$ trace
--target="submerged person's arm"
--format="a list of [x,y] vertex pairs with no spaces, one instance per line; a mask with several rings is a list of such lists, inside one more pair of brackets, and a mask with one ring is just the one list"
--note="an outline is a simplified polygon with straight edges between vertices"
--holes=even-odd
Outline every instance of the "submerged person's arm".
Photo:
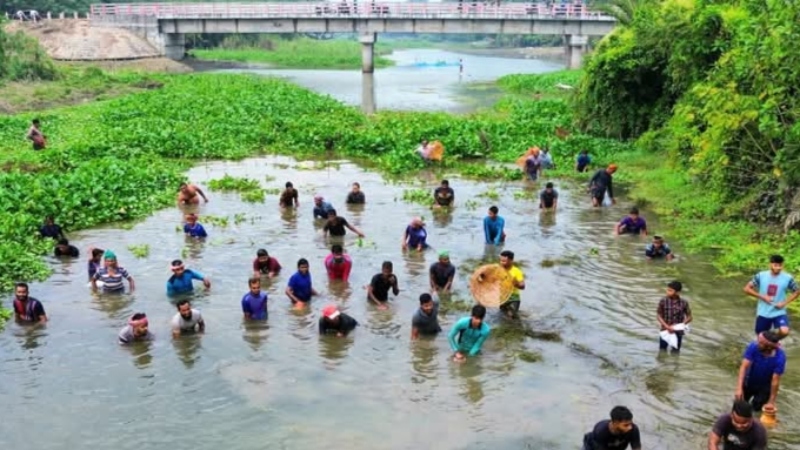
[[497,217],[497,234],[494,239],[494,243],[495,245],[499,245],[501,244],[504,231],[505,220],[501,217]]
[[458,344],[456,341],[456,337],[463,329],[462,322],[459,320],[451,329],[448,335],[448,341],[451,347],[454,352],[459,352]]

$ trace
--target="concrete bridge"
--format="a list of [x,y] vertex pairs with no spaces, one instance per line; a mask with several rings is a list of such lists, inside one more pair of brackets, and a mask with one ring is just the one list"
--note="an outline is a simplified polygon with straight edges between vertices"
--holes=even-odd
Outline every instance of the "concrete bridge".
[[185,33],[356,33],[362,45],[362,72],[374,72],[374,46],[378,33],[561,35],[565,37],[566,59],[570,67],[580,67],[589,36],[603,36],[611,31],[616,23],[613,18],[590,10],[581,5],[559,5],[547,6],[543,3],[521,3],[489,4],[474,2],[423,3],[407,3],[359,2],[351,0],[338,3],[327,2],[309,3],[292,2],[280,3],[153,3],[131,4],[96,4],[91,6],[90,19],[93,26],[106,26],[126,28],[144,37],[171,59],[182,59],[185,54]]

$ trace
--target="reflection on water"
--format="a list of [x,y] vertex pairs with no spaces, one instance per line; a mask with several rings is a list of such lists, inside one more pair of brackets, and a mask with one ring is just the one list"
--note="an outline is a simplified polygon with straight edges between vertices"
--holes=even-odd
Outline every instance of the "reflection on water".
[[[463,98],[458,98],[460,86],[464,83],[493,81],[505,75],[519,73],[542,73],[564,69],[562,64],[539,60],[492,57],[460,54],[436,49],[397,50],[388,57],[396,62],[396,66],[376,70],[374,74],[362,74],[360,70],[345,71],[341,70],[307,70],[246,68],[242,69],[224,69],[217,72],[239,73],[243,72],[284,77],[302,86],[331,96],[345,103],[361,107],[366,114],[375,113],[379,102],[382,110],[450,111],[455,112],[473,110],[478,104],[465,105]],[[425,62],[456,61],[461,58],[464,62],[464,73],[460,75],[458,65],[441,66],[420,64]]]
[[[201,185],[227,174],[261,180],[265,188],[280,188],[291,179],[301,192],[300,209],[280,210],[273,195],[263,205],[243,203],[237,193],[211,192],[211,202],[199,206],[200,217],[246,215],[240,224],[203,223],[210,234],[205,243],[192,242],[191,266],[213,280],[209,292],[199,288],[189,297],[203,312],[209,333],[171,339],[169,321],[176,311],[165,292],[168,265],[188,243],[175,229],[182,217],[171,207],[126,230],[110,227],[74,233],[70,240],[83,249],[91,245],[115,249],[121,262],[136,280],[136,294],[92,295],[86,283],[85,264],[56,262],[53,279],[31,285],[31,294],[42,301],[52,321],[45,327],[27,328],[12,323],[0,337],[0,402],[15,407],[0,409],[0,442],[4,448],[139,448],[144,435],[153,446],[179,448],[187,438],[175,429],[191,429],[195,449],[230,447],[230,436],[237,436],[237,449],[318,448],[332,442],[368,449],[436,448],[575,449],[586,431],[617,403],[631,406],[648,448],[683,450],[700,447],[716,415],[729,409],[741,354],[752,329],[753,304],[740,296],[745,280],[720,279],[702,256],[684,257],[680,263],[646,262],[641,252],[646,240],[613,237],[612,228],[630,204],[599,210],[589,207],[583,186],[560,185],[558,216],[543,215],[524,184],[476,183],[432,171],[407,183],[393,184],[346,161],[300,167],[291,159],[273,157],[235,162],[216,162],[193,169],[188,177]],[[479,199],[476,209],[460,204],[450,212],[428,221],[429,240],[436,250],[448,250],[458,269],[451,299],[442,299],[444,333],[432,339],[410,340],[410,320],[428,286],[428,268],[436,259],[436,251],[402,253],[399,240],[410,216],[431,216],[427,208],[398,201],[404,188],[434,188],[446,176],[460,199]],[[479,358],[454,365],[445,332],[469,310],[468,276],[481,263],[497,260],[501,249],[513,250],[526,275],[519,326],[492,312],[486,318],[494,330]],[[368,236],[361,245],[351,232],[343,240],[354,264],[349,283],[326,281],[323,261],[330,249],[311,217],[312,195],[320,191]],[[666,282],[681,279],[696,320],[679,356],[659,356],[655,312]],[[258,247],[267,249],[285,268],[276,279],[261,285],[269,295],[268,323],[242,323],[241,301]],[[780,424],[771,434],[770,449],[797,448],[800,377],[791,365],[800,353],[792,343],[785,345],[790,363],[779,393]],[[284,290],[300,256],[308,259],[319,295],[304,312],[292,310]],[[364,288],[385,260],[393,261],[401,292],[384,311],[368,304]],[[479,195],[491,189],[502,194],[496,202],[511,232],[503,247],[484,246],[481,221],[490,202]],[[318,337],[319,309],[334,302],[362,324],[348,338]],[[156,341],[121,347],[116,342],[117,333],[135,310],[147,312]],[[357,208],[344,208],[344,199],[352,181],[360,181],[369,203]],[[19,433],[37,417],[48,417],[48,426],[34,433]],[[150,242],[150,256],[138,260],[126,248]],[[654,230],[659,228],[658,218],[643,211]],[[276,179],[263,182],[265,170]],[[680,242],[671,242],[679,254]]]

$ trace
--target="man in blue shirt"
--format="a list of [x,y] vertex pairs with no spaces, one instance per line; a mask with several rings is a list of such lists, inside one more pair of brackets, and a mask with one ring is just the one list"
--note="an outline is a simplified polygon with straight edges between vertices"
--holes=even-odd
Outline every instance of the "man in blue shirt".
[[314,219],[327,219],[329,211],[334,210],[333,206],[329,203],[324,201],[324,198],[320,195],[316,195],[314,198],[314,204],[313,213]]
[[505,242],[505,238],[504,227],[505,223],[504,218],[498,215],[499,210],[496,206],[492,206],[489,208],[488,215],[483,219],[483,224],[485,239],[485,243],[488,245],[499,245]]
[[591,158],[586,150],[581,151],[576,160],[575,170],[578,172],[586,172],[588,169],[591,162]]
[[[755,327],[756,334],[776,328],[780,330],[780,336],[785,337],[789,332],[789,324],[786,307],[797,298],[800,292],[796,283],[792,276],[782,271],[784,262],[784,258],[780,255],[773,255],[770,259],[770,270],[757,273],[744,288],[745,293],[758,299],[757,312]],[[787,299],[787,291],[792,293]]]
[[260,288],[260,277],[253,277],[249,279],[249,292],[242,297],[241,305],[245,321],[246,320],[268,320],[268,315],[267,306],[268,300],[268,296],[266,292],[262,292]]
[[486,313],[486,308],[481,305],[473,305],[471,316],[458,320],[449,333],[448,340],[452,349],[455,353],[453,359],[456,362],[464,362],[468,356],[476,356],[480,351],[483,344],[488,337],[491,330],[489,326],[484,320]]
[[742,362],[740,366],[737,387],[735,395],[736,399],[743,400],[751,402],[755,411],[761,411],[765,405],[774,406],[780,384],[780,379],[785,370],[786,356],[779,343],[782,336],[774,331],[767,331],[759,334],[756,341],[749,344],[744,353]]
[[173,275],[168,279],[166,284],[168,297],[169,296],[180,294],[193,292],[193,280],[201,280],[207,290],[210,288],[211,284],[209,279],[200,273],[186,268],[181,260],[174,260],[171,264],[171,268]]
[[287,287],[285,291],[287,295],[290,299],[295,309],[303,309],[308,305],[312,297],[320,294],[313,288],[311,275],[309,269],[309,263],[307,259],[301,257],[297,264],[297,272],[290,277]]
[[646,246],[645,251],[645,256],[649,259],[653,259],[664,258],[669,261],[669,260],[673,260],[674,256],[668,244],[664,242],[663,237],[656,235],[651,243]]

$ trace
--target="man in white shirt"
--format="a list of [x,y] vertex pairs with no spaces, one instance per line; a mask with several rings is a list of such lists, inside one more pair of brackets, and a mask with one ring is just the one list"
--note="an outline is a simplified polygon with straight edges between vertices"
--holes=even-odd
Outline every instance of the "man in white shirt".
[[178,338],[183,332],[198,332],[203,333],[205,330],[205,324],[202,316],[199,310],[191,308],[191,304],[188,300],[184,299],[177,303],[178,312],[173,318],[171,322],[172,330],[172,334],[174,338]]

